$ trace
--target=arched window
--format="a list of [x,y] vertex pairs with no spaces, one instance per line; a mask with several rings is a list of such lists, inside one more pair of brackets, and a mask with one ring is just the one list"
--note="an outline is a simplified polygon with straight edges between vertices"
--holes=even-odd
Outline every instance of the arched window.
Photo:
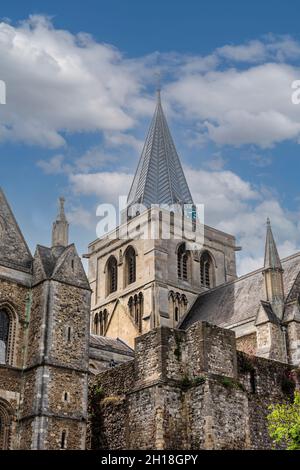
[[178,322],[179,320],[179,309],[176,305],[174,313],[174,318],[175,322]]
[[133,317],[134,307],[134,302],[133,297],[130,297],[128,302],[128,306],[129,312],[131,317]]
[[9,449],[10,445],[11,424],[12,418],[12,410],[10,406],[7,402],[0,400],[0,450],[5,450]]
[[97,312],[94,317],[94,329],[93,333],[97,335],[98,334],[98,330],[99,320],[98,312]]
[[100,326],[100,335],[105,335],[107,324],[107,320],[108,314],[107,309],[103,309],[105,310],[102,312],[101,311]]
[[213,287],[214,283],[214,279],[213,264],[212,259],[208,252],[204,252],[201,256],[200,261],[200,277],[201,285],[205,287],[209,288]]
[[144,301],[142,292],[138,293],[140,294],[135,294],[134,297],[130,297],[128,303],[128,307],[129,313],[138,329],[138,330],[141,334],[142,330],[142,322],[144,307]]
[[188,304],[187,298],[184,294],[176,293],[172,291],[170,291],[168,296],[169,302],[169,314],[170,320],[171,318],[173,322],[173,326],[176,326],[180,319],[186,312]]
[[117,261],[115,257],[111,256],[108,261],[107,266],[107,278],[108,294],[115,292],[117,289]]
[[125,285],[127,285],[135,282],[136,280],[136,254],[134,248],[131,246],[129,246],[126,251],[125,256]]
[[179,247],[177,253],[177,271],[178,277],[179,279],[188,280],[189,276],[189,255],[185,248],[185,244],[183,242]]
[[9,337],[10,321],[9,315],[5,309],[0,309],[0,364],[4,364],[8,362],[8,341]]

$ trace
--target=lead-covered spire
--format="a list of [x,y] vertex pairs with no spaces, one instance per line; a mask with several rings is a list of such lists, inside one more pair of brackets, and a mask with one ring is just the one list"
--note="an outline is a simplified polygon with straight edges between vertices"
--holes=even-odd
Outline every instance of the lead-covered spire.
[[149,207],[153,204],[193,204],[192,198],[170,131],[162,108],[160,86],[157,89],[157,102],[155,111],[132,184],[127,200],[128,206],[139,203]]

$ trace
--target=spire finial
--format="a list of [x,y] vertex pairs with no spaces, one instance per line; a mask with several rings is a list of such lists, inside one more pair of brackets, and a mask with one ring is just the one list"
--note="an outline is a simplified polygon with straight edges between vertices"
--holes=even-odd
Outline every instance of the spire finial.
[[271,223],[269,218],[268,216],[266,224],[267,228],[265,247],[265,255],[264,268],[267,269],[281,269],[281,262],[278,253],[276,243],[274,239],[271,227]]
[[157,100],[159,104],[161,100],[161,75],[160,71],[159,71],[155,73],[156,81],[156,86]]
[[65,211],[64,209],[65,199],[64,197],[59,197],[59,220],[66,220]]
[[66,218],[64,207],[65,199],[64,197],[60,197],[59,200],[59,212],[54,223],[53,222],[52,239],[52,247],[59,246],[67,246],[68,244],[68,231],[69,225]]

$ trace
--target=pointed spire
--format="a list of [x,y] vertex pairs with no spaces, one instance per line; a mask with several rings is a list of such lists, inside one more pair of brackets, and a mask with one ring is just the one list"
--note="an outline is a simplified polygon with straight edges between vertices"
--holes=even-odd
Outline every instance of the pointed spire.
[[265,291],[266,299],[271,305],[273,311],[277,317],[281,320],[283,315],[284,301],[284,294],[283,271],[276,245],[273,235],[269,218],[267,220],[267,228],[265,250],[264,268],[263,272],[265,285]]
[[59,199],[59,211],[56,219],[53,224],[52,235],[52,247],[60,246],[65,247],[68,245],[68,237],[69,225],[66,218],[64,207],[65,200],[62,196]]
[[267,231],[266,235],[265,252],[264,265],[264,269],[280,269],[281,271],[282,267],[281,262],[278,253],[275,241],[273,235],[271,227],[270,219],[268,217],[267,219]]
[[160,85],[157,85],[157,102],[155,111],[133,181],[127,200],[128,206],[139,202],[149,208],[153,204],[193,204],[192,198],[168,125],[162,107]]
[[61,197],[59,199],[59,214],[57,218],[57,220],[62,221],[66,221],[65,210],[64,208],[65,198]]

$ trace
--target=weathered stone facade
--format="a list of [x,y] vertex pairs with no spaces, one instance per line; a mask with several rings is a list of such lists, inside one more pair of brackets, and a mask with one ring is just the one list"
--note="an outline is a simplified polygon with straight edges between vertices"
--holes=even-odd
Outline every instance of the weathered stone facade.
[[174,330],[167,327],[160,327],[136,339],[135,360],[99,374],[90,384],[91,448],[98,449],[268,449],[272,447],[266,426],[266,416],[270,403],[289,401],[294,386],[289,389],[284,388],[292,367],[281,363],[247,355],[236,350],[234,332],[204,323],[194,323],[187,331]]
[[[85,434],[87,414],[87,389],[89,358],[89,334],[90,288],[80,260],[73,245],[57,246],[50,248],[38,246],[34,258],[30,253],[9,206],[1,191],[0,212],[2,223],[2,229],[0,241],[0,296],[1,326],[0,405],[0,440],[1,448],[19,449],[53,449],[66,448],[81,449],[85,448]],[[4,250],[7,243],[13,244],[10,249]],[[58,220],[56,229],[60,229]]]

